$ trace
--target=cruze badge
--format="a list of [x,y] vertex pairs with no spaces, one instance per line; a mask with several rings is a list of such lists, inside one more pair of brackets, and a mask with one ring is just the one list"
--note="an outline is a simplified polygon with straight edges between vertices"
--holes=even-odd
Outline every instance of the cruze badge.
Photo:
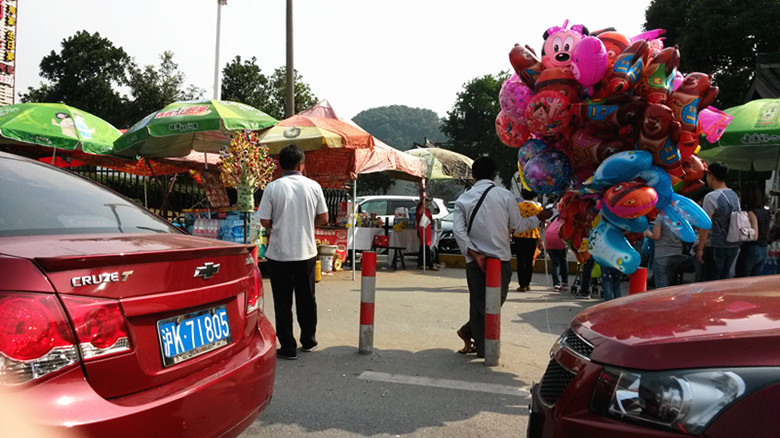
[[71,279],[72,288],[90,285],[101,285],[106,283],[125,282],[134,271],[126,271],[121,273],[117,272],[107,273],[102,273],[93,275],[73,277]]
[[219,272],[220,264],[215,264],[211,262],[207,262],[202,266],[196,268],[195,271],[194,277],[200,277],[206,280],[212,278],[215,274]]

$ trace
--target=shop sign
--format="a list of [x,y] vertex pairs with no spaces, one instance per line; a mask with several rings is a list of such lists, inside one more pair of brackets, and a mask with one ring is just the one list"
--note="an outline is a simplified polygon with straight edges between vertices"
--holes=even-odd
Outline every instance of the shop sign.
[[17,0],[0,0],[0,104],[4,105],[13,104],[13,99],[15,65],[17,18]]

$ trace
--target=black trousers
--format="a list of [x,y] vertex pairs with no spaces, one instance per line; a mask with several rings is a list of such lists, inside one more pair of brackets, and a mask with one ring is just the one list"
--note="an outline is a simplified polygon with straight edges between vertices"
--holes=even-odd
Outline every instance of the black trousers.
[[294,294],[297,319],[300,329],[300,343],[304,348],[313,347],[316,343],[317,309],[315,295],[315,257],[309,260],[297,261],[280,261],[268,260],[275,314],[277,335],[283,352],[290,354],[296,353],[297,346],[293,331],[293,323],[292,308]]
[[[486,303],[486,273],[481,270],[476,262],[471,262],[466,264],[466,274],[469,293],[469,300],[470,304],[469,319],[460,329],[463,334],[474,339],[474,343],[479,357],[484,357],[485,335]],[[508,287],[511,280],[512,272],[511,261],[501,261],[501,305],[505,302],[508,292]]]
[[424,245],[421,244],[418,251],[417,266],[422,268],[423,264],[423,251],[425,251],[425,264],[427,268],[432,268],[434,264],[434,259],[431,248],[430,246]]
[[533,270],[533,259],[537,245],[537,238],[521,238],[512,236],[512,239],[517,261],[517,274],[519,286],[524,287],[529,286],[532,278]]

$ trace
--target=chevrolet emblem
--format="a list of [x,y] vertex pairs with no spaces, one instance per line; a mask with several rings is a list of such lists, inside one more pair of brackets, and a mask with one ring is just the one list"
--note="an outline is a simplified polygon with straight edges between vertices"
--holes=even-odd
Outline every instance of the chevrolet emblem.
[[202,266],[196,268],[195,271],[194,277],[200,277],[206,280],[212,278],[215,274],[219,272],[220,264],[215,264],[211,262],[207,262]]

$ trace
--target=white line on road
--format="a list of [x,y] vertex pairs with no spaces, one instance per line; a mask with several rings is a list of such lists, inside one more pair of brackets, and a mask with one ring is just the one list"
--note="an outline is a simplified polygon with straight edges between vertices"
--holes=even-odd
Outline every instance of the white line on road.
[[501,394],[522,397],[530,396],[529,387],[516,387],[505,385],[482,383],[454,380],[432,378],[383,373],[368,371],[364,371],[359,376],[360,379],[371,381],[376,381],[442,388],[491,393],[492,394]]

